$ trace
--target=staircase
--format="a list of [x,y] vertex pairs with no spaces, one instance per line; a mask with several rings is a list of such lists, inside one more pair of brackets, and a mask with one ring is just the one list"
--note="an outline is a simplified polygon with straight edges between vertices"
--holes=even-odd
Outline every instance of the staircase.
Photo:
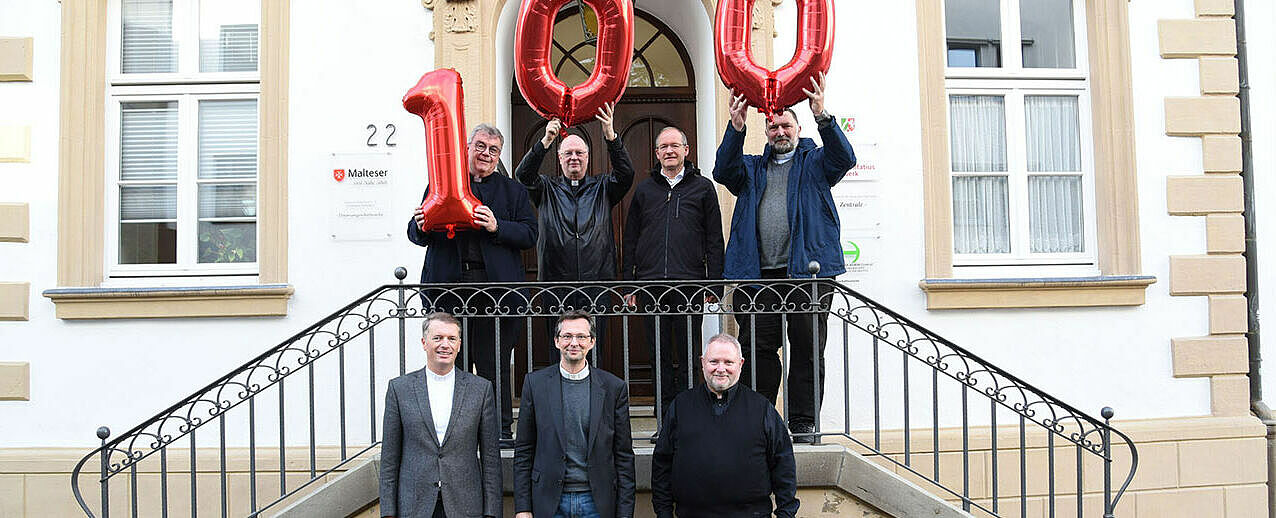
[[[749,326],[751,315],[780,313],[829,319],[825,368],[839,379],[815,381],[825,387],[823,416],[813,437],[818,445],[798,447],[798,469],[803,488],[837,488],[881,516],[918,516],[919,510],[954,516],[1024,516],[1030,505],[1081,517],[1111,517],[1137,469],[1137,452],[1131,439],[1108,424],[1113,412],[1105,407],[1099,419],[1075,408],[834,280],[803,280],[620,282],[589,283],[592,307],[580,308],[621,322],[622,336],[608,338],[608,347],[623,347],[623,379],[631,384],[630,348],[648,315],[703,316],[722,330],[736,322]],[[97,431],[102,444],[76,465],[70,482],[77,501],[87,516],[318,516],[297,509],[327,509],[325,516],[358,516],[374,504],[364,502],[346,514],[334,504],[316,505],[336,497],[342,506],[369,496],[356,490],[375,464],[380,443],[380,408],[387,380],[424,364],[415,331],[441,295],[454,295],[497,310],[456,314],[465,327],[481,319],[515,320],[521,325],[497,327],[532,342],[534,324],[566,311],[559,301],[583,289],[568,283],[405,285],[406,269],[397,269],[398,283],[378,287],[136,426],[113,437],[105,426]],[[658,419],[635,409],[635,445],[641,467]],[[665,303],[633,307],[618,304],[627,293],[644,293]],[[535,364],[532,347],[520,347],[510,368]],[[769,291],[787,302],[769,307],[750,298]],[[502,370],[497,390],[509,390],[519,379]],[[723,295],[724,304],[704,304],[706,294]],[[756,358],[754,344],[745,344],[746,363]],[[820,502],[803,499],[803,513]],[[639,469],[640,486],[650,481]],[[670,303],[670,293],[686,298]],[[472,344],[463,343],[462,360]]]

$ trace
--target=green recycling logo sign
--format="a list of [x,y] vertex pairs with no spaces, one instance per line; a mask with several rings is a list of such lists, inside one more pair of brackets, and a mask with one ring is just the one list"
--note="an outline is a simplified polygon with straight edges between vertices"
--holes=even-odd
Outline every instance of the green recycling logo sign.
[[851,264],[857,263],[861,256],[861,250],[858,244],[853,241],[847,240],[845,243],[843,253],[845,262]]

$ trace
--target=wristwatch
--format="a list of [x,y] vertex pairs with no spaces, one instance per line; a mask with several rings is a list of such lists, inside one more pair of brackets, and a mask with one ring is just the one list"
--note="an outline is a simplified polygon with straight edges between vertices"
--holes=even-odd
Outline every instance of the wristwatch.
[[814,116],[815,121],[820,125],[823,125],[833,121],[835,116],[831,115],[825,108],[821,113]]

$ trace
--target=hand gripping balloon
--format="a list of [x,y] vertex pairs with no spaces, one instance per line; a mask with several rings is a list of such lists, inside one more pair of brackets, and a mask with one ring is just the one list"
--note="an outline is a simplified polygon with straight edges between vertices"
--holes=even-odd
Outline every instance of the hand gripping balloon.
[[793,57],[786,65],[772,72],[754,63],[750,46],[750,36],[754,0],[720,0],[717,6],[715,24],[715,55],[717,68],[724,85],[742,95],[763,114],[773,116],[805,99],[803,89],[809,87],[812,79],[829,70],[831,62],[835,29],[833,0],[796,0],[798,7],[798,45]]
[[546,119],[558,118],[567,127],[592,120],[600,107],[605,103],[617,101],[623,94],[628,81],[633,55],[633,0],[583,0],[597,13],[599,32],[597,40],[596,64],[589,78],[579,86],[569,87],[556,76],[550,54],[553,43],[553,26],[558,10],[569,0],[524,0],[520,8],[515,38],[516,78],[520,91],[531,107]]
[[468,160],[463,109],[463,89],[460,75],[454,69],[440,69],[425,74],[403,98],[403,104],[406,110],[421,117],[425,123],[427,162],[429,179],[428,194],[421,207],[425,218],[425,231],[446,231],[449,239],[455,238],[455,230],[477,228],[473,221],[475,208],[483,204],[472,194],[468,172]]

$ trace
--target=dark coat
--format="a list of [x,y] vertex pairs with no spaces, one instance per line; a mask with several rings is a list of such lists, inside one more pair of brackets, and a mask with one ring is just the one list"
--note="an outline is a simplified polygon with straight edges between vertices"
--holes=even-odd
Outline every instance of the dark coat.
[[723,241],[721,217],[716,188],[691,162],[685,162],[684,178],[671,189],[668,180],[657,168],[652,171],[649,178],[638,185],[631,200],[623,240],[624,280],[676,279],[683,280],[721,279],[723,272]]
[[450,516],[502,517],[502,475],[498,440],[499,434],[494,392],[490,381],[455,368],[454,391],[448,427],[442,444],[438,443],[428,392],[425,368],[392,379],[387,388],[384,416],[379,489],[381,515],[402,518],[431,518],[441,489],[445,508]]
[[[489,233],[482,229],[465,231],[481,236],[480,246],[489,282],[521,282],[525,280],[525,272],[522,264],[521,251],[535,246],[537,235],[537,229],[527,190],[524,186],[497,172],[493,172],[484,180],[493,182],[495,195],[481,201],[493,211],[498,223],[496,233]],[[414,219],[408,219],[407,236],[414,243],[427,248],[420,279],[420,283],[444,283],[457,281],[461,274],[460,250],[456,239],[449,240],[444,232],[421,232]]]
[[[840,237],[840,221],[830,188],[837,184],[856,163],[854,152],[844,134],[835,123],[820,125],[819,130],[824,146],[818,148],[810,138],[800,138],[788,178],[787,199],[791,246],[788,265],[789,278],[809,277],[808,264],[812,260],[820,262],[819,277],[832,277],[845,272]],[[726,253],[724,274],[727,279],[755,279],[761,276],[760,253],[758,229],[758,209],[767,184],[766,168],[774,151],[768,143],[762,155],[743,155],[745,133],[728,124],[716,156],[713,178],[737,197]]]
[[[563,434],[564,424],[559,366],[555,364],[527,375],[523,384],[513,465],[515,512],[531,511],[536,518],[552,518],[559,504],[566,469]],[[588,469],[592,496],[601,518],[628,518],[633,516],[635,501],[635,472],[629,414],[629,392],[623,381],[601,369],[591,368],[589,377],[591,397],[589,435]]]
[[611,208],[623,200],[632,185],[635,173],[630,157],[618,137],[607,144],[612,171],[606,174],[586,177],[574,188],[564,176],[552,177],[537,174],[548,151],[540,141],[535,142],[516,168],[516,178],[527,187],[533,203],[538,209],[539,231],[538,252],[538,278],[545,281],[568,280],[614,280],[616,276],[616,256]]

